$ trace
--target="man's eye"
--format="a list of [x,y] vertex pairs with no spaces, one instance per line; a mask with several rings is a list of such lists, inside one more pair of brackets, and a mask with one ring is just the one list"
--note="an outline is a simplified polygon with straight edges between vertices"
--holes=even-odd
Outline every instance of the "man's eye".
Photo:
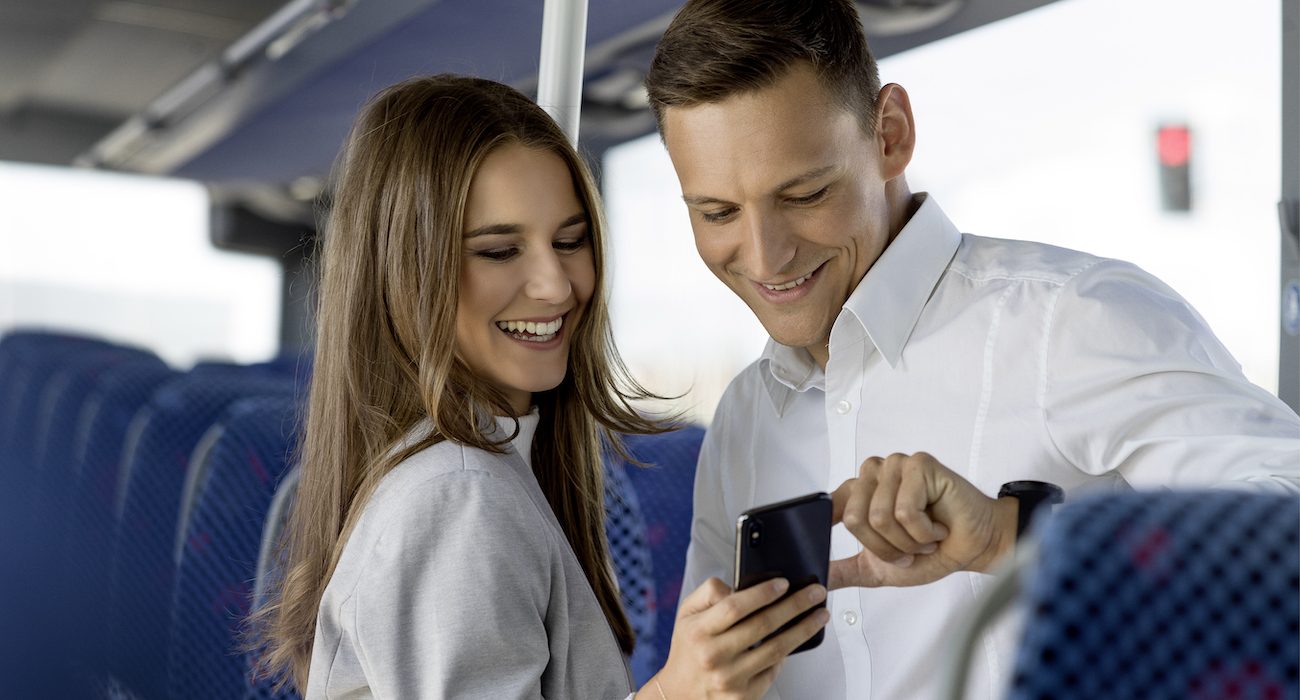
[[484,258],[495,261],[505,261],[515,256],[517,252],[517,248],[501,248],[474,252],[475,255]]
[[707,222],[714,223],[723,221],[736,211],[734,207],[714,212],[700,212],[701,218]]
[[787,199],[787,201],[793,204],[800,205],[812,204],[824,198],[828,191],[829,187],[826,187],[811,194],[801,197],[792,197]]

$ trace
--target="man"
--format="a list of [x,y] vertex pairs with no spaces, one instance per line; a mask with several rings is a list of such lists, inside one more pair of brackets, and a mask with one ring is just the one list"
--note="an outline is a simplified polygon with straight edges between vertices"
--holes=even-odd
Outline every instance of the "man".
[[[881,84],[855,12],[849,0],[692,0],[680,11],[660,42],[646,84],[688,208],[698,250],[706,265],[751,308],[772,338],[761,357],[733,381],[723,398],[701,452],[684,591],[712,577],[729,580],[736,515],[749,508],[816,491],[835,491],[836,516],[846,526],[833,532],[829,630],[820,648],[788,658],[769,698],[925,698],[937,692],[938,669],[955,614],[973,604],[995,562],[1014,548],[1020,522],[1017,498],[994,498],[1004,482],[1036,479],[1065,488],[1188,486],[1250,481],[1255,488],[1300,491],[1300,418],[1279,400],[1250,383],[1194,310],[1169,287],[1129,264],[1039,244],[962,235],[931,196],[909,191],[905,174],[917,137],[909,100],[902,86]],[[1012,664],[1014,641],[1005,629],[987,638],[975,658],[970,697],[998,697]]]

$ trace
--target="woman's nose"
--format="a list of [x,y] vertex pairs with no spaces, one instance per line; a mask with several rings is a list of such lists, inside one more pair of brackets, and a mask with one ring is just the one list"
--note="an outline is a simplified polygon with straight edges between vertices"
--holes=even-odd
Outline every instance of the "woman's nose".
[[557,254],[551,249],[536,255],[529,263],[524,291],[529,298],[554,304],[561,304],[571,296],[572,288],[568,275]]

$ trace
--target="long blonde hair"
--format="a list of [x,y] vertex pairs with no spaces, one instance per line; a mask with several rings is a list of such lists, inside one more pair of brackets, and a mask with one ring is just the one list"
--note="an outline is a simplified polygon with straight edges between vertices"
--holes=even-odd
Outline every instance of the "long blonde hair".
[[[485,432],[483,415],[512,415],[502,393],[475,377],[458,355],[455,335],[464,215],[472,175],[492,150],[510,143],[552,151],[568,165],[576,191],[588,214],[597,282],[587,308],[573,332],[567,376],[558,388],[533,396],[541,414],[532,453],[533,470],[586,575],[624,652],[629,654],[635,639],[619,602],[603,530],[602,448],[619,445],[616,433],[656,433],[665,428],[637,413],[631,402],[652,396],[629,376],[612,343],[602,266],[605,245],[598,193],[587,167],[556,124],[534,103],[510,87],[482,79],[439,75],[412,79],[387,88],[370,101],[356,120],[336,170],[333,203],[322,246],[314,371],[301,448],[301,479],[285,536],[283,577],[253,621],[253,632],[263,646],[263,672],[289,679],[305,690],[319,604],[349,536],[374,488],[402,459],[443,439],[499,453],[505,449]],[[416,444],[390,455],[396,443],[426,416],[432,418],[433,434]]]

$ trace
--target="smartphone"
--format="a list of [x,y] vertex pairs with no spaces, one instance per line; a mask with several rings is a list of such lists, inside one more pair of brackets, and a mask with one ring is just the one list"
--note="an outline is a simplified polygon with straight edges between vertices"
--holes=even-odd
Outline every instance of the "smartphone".
[[[791,585],[783,599],[813,583],[828,584],[832,508],[831,497],[824,491],[748,510],[738,517],[736,527],[734,590],[740,590],[777,577],[785,577]],[[797,653],[817,647],[825,637],[823,629],[791,653]],[[818,605],[792,620],[768,637],[776,636],[826,604]]]

